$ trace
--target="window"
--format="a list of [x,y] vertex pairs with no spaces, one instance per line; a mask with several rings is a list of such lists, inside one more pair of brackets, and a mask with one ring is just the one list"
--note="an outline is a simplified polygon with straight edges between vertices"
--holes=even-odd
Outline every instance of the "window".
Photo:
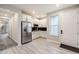
[[50,35],[58,36],[58,16],[51,16],[50,19]]

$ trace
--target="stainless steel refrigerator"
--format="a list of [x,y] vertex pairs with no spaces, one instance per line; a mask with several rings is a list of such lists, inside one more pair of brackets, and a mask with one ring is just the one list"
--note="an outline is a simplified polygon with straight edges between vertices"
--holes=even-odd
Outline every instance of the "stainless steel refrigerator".
[[21,43],[24,44],[32,41],[32,27],[31,22],[23,21],[21,23]]

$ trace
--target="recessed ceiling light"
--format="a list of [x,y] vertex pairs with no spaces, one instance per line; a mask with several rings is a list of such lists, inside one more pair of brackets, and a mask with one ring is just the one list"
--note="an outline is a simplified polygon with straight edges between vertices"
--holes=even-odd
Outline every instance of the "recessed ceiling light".
[[35,14],[35,11],[33,9],[32,13]]
[[61,4],[56,4],[56,7],[59,7],[60,5]]
[[6,14],[4,14],[4,16],[9,16]]

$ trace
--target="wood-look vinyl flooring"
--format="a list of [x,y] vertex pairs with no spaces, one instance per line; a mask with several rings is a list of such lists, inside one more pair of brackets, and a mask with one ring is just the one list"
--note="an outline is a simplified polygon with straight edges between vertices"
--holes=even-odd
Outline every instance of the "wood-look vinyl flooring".
[[17,46],[17,43],[8,37],[8,34],[0,34],[0,52],[6,49],[10,48],[14,46]]
[[37,38],[39,39],[33,40],[33,41],[28,43],[21,46],[15,46],[11,48],[9,48],[5,50],[0,52],[2,54],[75,54],[77,53],[63,48],[60,48],[58,43],[57,43],[52,40],[41,38]]

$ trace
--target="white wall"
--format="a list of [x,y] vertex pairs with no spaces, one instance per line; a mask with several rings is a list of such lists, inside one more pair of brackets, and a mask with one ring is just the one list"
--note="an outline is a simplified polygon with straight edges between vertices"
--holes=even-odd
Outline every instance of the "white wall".
[[18,43],[18,37],[17,39],[18,35],[17,37],[18,33],[18,14],[16,12],[15,15],[9,20],[8,29],[8,33],[10,38],[14,40],[14,41]]
[[[8,23],[10,24],[9,27],[10,25],[9,32],[10,30],[9,34],[10,38],[11,38],[17,42],[19,46],[20,44],[21,46],[21,10],[18,8],[17,8],[14,6],[6,4],[2,5],[0,3],[0,8],[8,9],[18,14],[18,17],[15,16],[14,20],[12,20]],[[15,20],[15,18],[16,18],[16,19]]]
[[[77,10],[79,7],[78,6],[74,6],[74,7],[67,8],[59,11],[48,14],[48,19],[47,20],[48,24],[47,22],[48,26],[48,37],[53,40],[60,41],[62,41],[59,39],[63,39],[62,38],[60,34],[60,29],[62,29],[62,17],[65,17],[65,13],[67,13],[71,11],[72,11],[73,14],[73,11],[72,10],[78,11]],[[50,20],[50,16],[55,16],[56,14],[59,18],[59,37],[51,36],[49,34],[50,28],[49,24]],[[64,16],[62,15],[60,14],[64,14]],[[70,16],[71,15],[67,16],[70,17]],[[70,19],[69,18],[69,20],[70,20]]]

